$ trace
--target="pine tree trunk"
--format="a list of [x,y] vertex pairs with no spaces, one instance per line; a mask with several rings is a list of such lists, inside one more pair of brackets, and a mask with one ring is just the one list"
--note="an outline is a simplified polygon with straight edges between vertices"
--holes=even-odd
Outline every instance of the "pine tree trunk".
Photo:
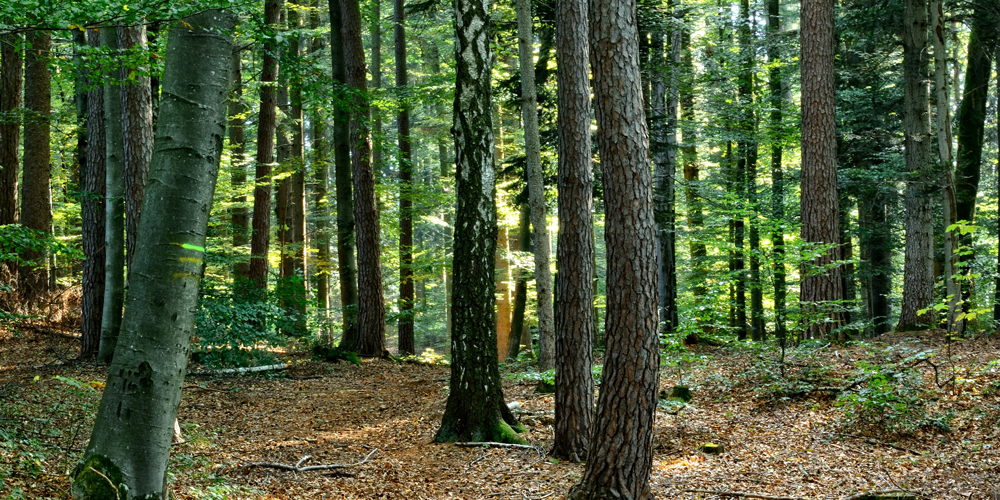
[[590,52],[606,210],[607,286],[606,353],[593,436],[583,477],[569,492],[569,499],[628,498],[644,500],[652,497],[649,484],[653,450],[653,425],[657,402],[659,360],[656,243],[648,137],[642,97],[635,4],[634,0],[590,0]]
[[[250,241],[249,217],[246,192],[247,170],[245,123],[250,109],[243,101],[242,51],[237,50],[232,53],[230,71],[233,78],[231,96],[228,107],[228,130],[231,149],[230,157],[231,169],[232,208],[230,210],[233,250],[245,247]],[[244,280],[248,278],[249,262],[239,260],[234,264],[233,272],[237,280]]]
[[[290,178],[289,216],[290,246],[288,254],[291,256],[289,274],[285,277],[295,277],[289,282],[292,307],[297,313],[295,335],[302,335],[306,333],[307,295],[307,282],[306,276],[308,248],[306,225],[305,152],[305,127],[302,90],[303,76],[299,74],[290,74],[289,81],[290,100],[287,126],[290,130],[290,161],[294,172]],[[297,7],[288,9],[289,29],[300,31],[303,27],[302,19]],[[289,39],[288,54],[297,60],[302,58],[301,41],[300,36],[294,36]]]
[[[332,330],[329,326],[329,316],[331,292],[330,287],[331,261],[328,216],[330,212],[330,204],[327,199],[330,180],[330,162],[328,137],[328,127],[325,115],[317,108],[312,111],[310,122],[312,126],[312,160],[315,186],[313,192],[314,197],[315,231],[312,240],[316,249],[316,261],[313,282],[315,286],[318,312],[321,318],[320,332],[321,340],[332,344]],[[310,16],[310,28],[317,31],[320,26],[320,12],[318,0],[312,0],[311,5],[313,10]],[[326,41],[321,35],[311,39],[310,51],[316,53],[320,52],[326,47]]]
[[[414,354],[414,295],[413,270],[413,199],[412,162],[409,109],[411,104],[404,97],[397,119],[398,134],[400,191],[399,200],[400,224],[400,289],[399,303],[400,315],[398,327],[399,354]],[[403,95],[408,84],[407,71],[404,0],[394,0],[394,36],[397,91]]]
[[[499,361],[503,361],[506,356],[506,349],[508,345],[512,322],[512,290],[511,284],[513,276],[511,263],[509,257],[510,251],[515,245],[517,238],[512,242],[507,228],[498,228],[496,255],[496,290],[495,295],[497,299],[496,304],[497,318],[496,322],[498,354]],[[519,267],[516,272],[522,272]],[[497,160],[497,165],[501,162]]]
[[450,390],[441,426],[434,438],[436,442],[471,441],[526,442],[516,434],[524,430],[505,404],[497,363],[496,341],[494,264],[497,226],[495,196],[496,174],[493,159],[493,135],[491,85],[492,50],[490,43],[489,3],[466,0],[456,0],[454,24],[456,33],[456,79],[453,129],[456,149],[456,178],[457,196],[456,227],[462,230],[454,239],[454,275],[452,349]]
[[[353,348],[358,342],[357,316],[358,312],[358,292],[357,263],[355,253],[355,223],[353,193],[353,179],[350,155],[350,146],[349,111],[345,105],[335,106],[333,113],[334,123],[333,138],[334,144],[338,269],[340,285],[343,326],[341,345]],[[344,46],[343,42],[341,2],[337,0],[329,0],[332,71],[335,90],[341,90],[340,97],[342,101],[347,101]]]
[[553,284],[550,266],[550,242],[541,165],[539,132],[538,127],[537,94],[535,79],[531,4],[530,0],[516,0],[518,35],[519,61],[521,80],[521,93],[522,121],[524,128],[526,163],[532,222],[536,290],[538,309],[539,355],[539,369],[544,370],[554,369],[556,348],[552,288]]
[[837,190],[834,67],[834,6],[825,0],[804,0],[801,13],[802,149],[801,200],[802,240],[810,244],[830,246],[823,255],[807,264],[800,290],[800,300],[808,313],[803,338],[822,338],[828,336],[839,323],[839,316],[836,310],[843,295],[839,266],[819,271],[818,266],[828,266],[839,259],[839,207]]
[[[373,0],[371,4],[371,22],[369,26],[371,57],[370,71],[372,82],[372,90],[382,89],[382,65],[381,57],[382,47],[381,0]],[[376,186],[380,183],[381,174],[386,167],[384,159],[383,126],[381,109],[376,106],[371,108],[372,120],[372,161]],[[376,199],[379,214],[383,211],[382,200]]]
[[559,142],[558,187],[559,196],[558,213],[560,224],[557,251],[557,285],[555,430],[552,455],[574,462],[584,462],[587,457],[593,421],[593,401],[592,346],[594,319],[592,278],[594,273],[594,247],[591,152],[590,122],[591,113],[590,92],[588,76],[587,4],[585,0],[562,1],[556,4],[558,77],[558,122]]
[[[139,235],[142,245],[137,248],[121,347],[114,358],[88,447],[73,474],[73,497],[88,500],[123,497],[134,498],[165,498],[167,462],[193,329],[209,211],[218,169],[226,123],[225,112],[232,44],[229,38],[217,33],[233,30],[236,17],[216,10],[190,16],[171,30],[168,45],[159,125]],[[200,71],[188,70],[194,61]]]
[[[50,151],[51,78],[48,68],[51,44],[50,35],[47,31],[30,31],[26,37],[27,43],[24,74],[24,108],[23,185],[20,212],[20,222],[24,227],[48,234],[52,233],[50,180],[51,174]],[[49,290],[49,276],[44,252],[24,251],[21,258],[30,263],[19,270],[19,289],[24,300],[33,301]]]
[[896,330],[905,331],[930,327],[934,323],[933,313],[917,314],[920,310],[928,308],[933,301],[933,216],[931,194],[935,187],[930,170],[931,162],[930,146],[931,140],[928,108],[927,65],[928,61],[927,38],[928,24],[925,0],[906,0],[904,13],[903,58],[904,82],[904,120],[906,159],[907,170],[910,174],[906,190],[906,223],[903,296],[899,321]]
[[[251,252],[249,266],[249,281],[257,296],[263,298],[267,290],[272,186],[272,166],[275,160],[275,138],[277,123],[277,89],[274,84],[277,80],[279,68],[275,38],[269,36],[265,40],[263,48],[260,96],[260,104],[256,145],[254,198],[251,239]],[[283,0],[266,0],[264,7],[264,28],[269,31],[276,30],[282,8]]]
[[784,208],[784,198],[785,192],[783,166],[783,148],[780,139],[782,128],[784,99],[782,86],[780,44],[777,38],[781,35],[780,17],[780,0],[768,0],[768,34],[772,39],[768,46],[768,57],[771,68],[769,72],[769,95],[771,102],[770,125],[773,143],[770,149],[771,157],[772,197],[771,205],[772,221],[775,225],[771,238],[774,265],[773,272],[775,333],[783,347],[787,335],[785,323],[786,305],[785,258],[783,226],[785,217]]
[[[152,109],[151,89],[148,77],[142,75],[146,68],[126,66],[122,68],[122,78],[125,83],[121,87],[121,109],[123,156],[123,168],[125,179],[126,247],[126,264],[129,278],[131,276],[132,260],[136,248],[137,236],[146,181],[153,148]],[[118,44],[123,53],[129,55],[146,49],[146,31],[143,25],[132,27],[117,27]]]
[[[117,85],[104,85],[104,94],[106,183],[105,192],[106,196],[105,239],[106,258],[105,273],[105,289],[98,361],[106,364],[112,361],[120,330],[124,304],[125,264],[125,190],[123,154],[123,132],[121,118],[121,87]],[[114,53],[118,50],[117,37],[114,27],[100,29],[101,46]],[[118,73],[118,67],[112,67],[112,74]]]
[[[84,257],[82,282],[83,290],[81,301],[81,347],[80,360],[89,360],[95,357],[99,349],[104,298],[106,254],[105,244],[106,228],[106,152],[105,137],[104,88],[100,85],[95,85],[88,92],[86,125],[87,129],[86,168],[82,173],[81,200],[82,240]],[[89,45],[96,50],[100,45],[99,33],[88,29]],[[92,79],[88,79],[91,83],[96,84]]]
[[[655,179],[655,214],[657,222],[658,276],[658,286],[660,322],[663,333],[675,331],[678,324],[675,241],[674,182],[677,160],[678,72],[680,68],[680,28],[670,31],[668,42],[668,53],[664,53],[664,38],[660,30],[652,33],[652,55],[655,59],[655,65],[669,70],[668,81],[664,83],[663,70],[655,72],[651,83],[653,95],[651,105],[651,142]],[[673,16],[678,12],[677,4],[672,4]]]
[[[0,225],[19,223],[18,202],[19,189],[18,184],[20,131],[21,120],[15,112],[22,104],[23,70],[22,50],[19,46],[21,39],[20,35],[14,34],[0,35],[0,114],[6,118],[0,121]],[[15,266],[4,263],[4,267],[14,270]]]
[[375,189],[375,177],[371,155],[371,133],[368,122],[370,105],[365,94],[367,83],[361,34],[361,16],[358,0],[341,0],[342,28],[346,80],[349,87],[356,92],[351,100],[352,108],[350,128],[351,162],[353,175],[354,213],[356,223],[358,267],[358,339],[355,345],[345,347],[364,356],[385,356],[385,346],[385,307],[383,299],[379,221]]

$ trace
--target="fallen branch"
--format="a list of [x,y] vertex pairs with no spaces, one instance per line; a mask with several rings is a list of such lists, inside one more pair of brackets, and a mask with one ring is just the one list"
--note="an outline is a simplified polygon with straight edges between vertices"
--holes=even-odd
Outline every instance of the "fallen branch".
[[748,498],[756,498],[770,500],[807,500],[802,497],[796,497],[776,496],[760,494],[740,492],[730,491],[711,490],[693,489],[686,489],[680,491],[685,492],[703,493],[712,494],[723,496],[730,496]]
[[287,369],[289,365],[282,363],[280,364],[266,365],[260,366],[237,368],[231,368],[208,370],[189,372],[188,375],[195,376],[207,376],[231,374],[237,374],[252,373],[268,371],[277,371]]
[[240,468],[240,471],[255,467],[266,468],[296,472],[307,472],[312,471],[338,469],[354,467],[366,463],[369,459],[379,449],[374,449],[362,460],[356,463],[348,464],[327,464],[302,467],[300,465],[313,457],[307,455],[298,461],[295,465],[291,465],[279,463],[263,462],[256,462],[247,464]]
[[860,439],[870,445],[878,446],[882,446],[910,453],[917,456],[922,456],[922,453],[915,450],[880,441],[868,437],[850,434],[825,432],[823,434]]
[[514,444],[495,442],[456,442],[454,446],[463,447],[498,447],[513,448],[535,450],[536,448],[531,445]]
[[859,493],[845,497],[844,500],[880,499],[881,498],[888,499],[911,500],[919,498],[930,498],[916,493],[904,490],[876,490]]

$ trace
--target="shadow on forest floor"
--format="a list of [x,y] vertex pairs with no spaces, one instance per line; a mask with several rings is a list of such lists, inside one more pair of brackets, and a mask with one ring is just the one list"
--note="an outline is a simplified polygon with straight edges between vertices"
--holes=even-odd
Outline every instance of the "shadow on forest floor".
[[[927,498],[988,498],[1000,475],[1000,367],[996,361],[1000,340],[980,339],[953,343],[951,364],[940,332],[885,336],[875,342],[846,346],[829,345],[791,350],[782,377],[774,349],[751,345],[678,352],[666,355],[660,386],[689,385],[695,398],[687,404],[665,401],[656,418],[652,491],[659,498],[718,498],[728,493],[794,498],[843,498],[865,490],[906,490]],[[447,392],[448,367],[368,361],[359,366],[311,361],[305,353],[292,353],[290,369],[277,374],[224,378],[188,377],[178,415],[188,441],[173,448],[169,476],[175,496],[182,499],[496,498],[507,499],[562,498],[583,472],[583,465],[557,462],[531,450],[466,448],[430,443],[442,415]],[[0,325],[0,498],[69,498],[68,476],[88,438],[106,369],[72,362],[79,342],[67,332]],[[541,450],[551,450],[553,395],[532,393],[533,386],[505,380],[507,400],[521,402],[529,440]],[[243,468],[249,461],[294,464],[306,456],[313,457],[302,465],[355,464],[377,449],[364,464],[335,470],[297,473],[261,468]],[[707,442],[723,445],[723,454],[709,455],[697,449]]]

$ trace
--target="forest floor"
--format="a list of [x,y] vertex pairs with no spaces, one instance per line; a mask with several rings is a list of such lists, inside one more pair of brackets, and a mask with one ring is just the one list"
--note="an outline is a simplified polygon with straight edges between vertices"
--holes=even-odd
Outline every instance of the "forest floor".
[[[788,351],[784,377],[776,363],[778,349],[755,346],[680,349],[665,355],[660,387],[687,384],[695,397],[687,404],[665,401],[656,415],[652,491],[659,498],[681,499],[734,497],[843,499],[868,490],[905,490],[930,499],[995,499],[1000,482],[1000,337],[954,341],[949,348],[939,331],[887,336],[861,344],[802,347]],[[533,393],[533,384],[505,378],[506,399],[520,402],[528,439],[537,449],[471,448],[431,443],[445,406],[449,367],[367,360],[360,366],[319,362],[295,351],[284,355],[291,368],[263,375],[222,378],[188,377],[178,416],[188,441],[173,447],[169,475],[172,490],[179,499],[407,499],[414,498],[525,499],[562,498],[581,476],[585,466],[551,459],[553,395]],[[0,325],[0,499],[69,498],[69,476],[87,439],[107,369],[73,362],[79,340],[70,334],[49,329]],[[295,464],[307,456],[313,457],[301,465],[346,464],[344,468],[300,473],[246,466],[253,461]],[[706,441],[724,446],[724,453],[715,456],[698,450]]]

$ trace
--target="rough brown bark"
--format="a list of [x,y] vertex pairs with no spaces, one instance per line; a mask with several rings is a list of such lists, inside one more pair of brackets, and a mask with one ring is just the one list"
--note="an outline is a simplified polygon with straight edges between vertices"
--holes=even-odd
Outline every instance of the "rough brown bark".
[[[81,199],[82,239],[84,256],[83,267],[81,309],[81,349],[79,360],[89,360],[96,356],[99,347],[104,298],[106,246],[104,241],[106,229],[105,225],[106,161],[104,95],[103,86],[95,85],[88,91],[86,124],[87,130],[86,168],[82,174]],[[100,46],[100,37],[97,31],[88,30],[90,47],[96,48]]]
[[[48,68],[51,43],[50,34],[45,31],[31,31],[26,35],[27,46],[25,50],[24,89],[24,108],[23,185],[20,212],[20,223],[27,228],[50,234],[52,221],[50,183],[51,170],[50,157],[50,143],[51,79]],[[33,300],[48,290],[49,278],[45,255],[41,252],[25,251],[21,258],[30,263],[19,270],[19,290],[25,300]]]
[[[137,235],[147,176],[153,148],[153,113],[151,91],[149,77],[142,75],[146,68],[127,66],[123,66],[121,71],[123,83],[121,87],[121,117],[123,132],[123,165],[125,181],[126,239],[126,265],[131,277],[132,259],[137,245]],[[128,57],[134,57],[146,48],[146,33],[145,26],[140,25],[132,27],[117,27],[119,49]]]
[[[412,154],[410,130],[409,101],[404,98],[397,119],[399,155],[399,170],[400,190],[399,201],[400,223],[400,282],[399,303],[400,315],[398,328],[399,354],[414,354],[414,297],[415,293],[413,278],[413,207]],[[406,48],[404,0],[394,0],[394,36],[397,91],[403,92],[408,84]]]
[[642,97],[635,2],[631,0],[590,0],[590,52],[606,210],[607,283],[606,350],[602,387],[599,397],[593,435],[583,479],[569,491],[569,499],[628,498],[644,500],[652,497],[649,484],[653,450],[652,435],[656,406],[659,362],[656,240],[652,198],[652,182],[649,161],[649,141]]
[[801,13],[802,149],[801,209],[802,239],[807,243],[829,246],[821,257],[807,263],[800,290],[800,300],[810,313],[802,335],[805,338],[820,338],[829,335],[839,322],[839,317],[834,310],[843,296],[840,267],[830,265],[839,259],[839,201],[837,191],[834,68],[834,6],[831,0],[803,0]]
[[[231,187],[234,194],[231,199],[232,205],[230,211],[233,249],[244,247],[250,242],[249,234],[249,217],[246,192],[247,170],[245,127],[244,126],[249,108],[243,101],[243,84],[241,51],[234,49],[230,69],[233,81],[227,113],[229,117],[228,130],[230,146],[230,177]],[[249,276],[249,261],[237,261],[234,265],[233,272],[237,279],[244,280]]]
[[[268,273],[268,255],[270,243],[270,226],[272,182],[271,178],[273,165],[275,160],[275,145],[277,98],[278,57],[276,43],[274,37],[267,37],[263,47],[260,98],[260,105],[256,146],[254,199],[251,240],[251,251],[249,267],[249,279],[257,294],[262,296],[266,293]],[[274,31],[279,19],[283,0],[265,0],[264,21],[266,29]]]
[[18,203],[18,173],[19,167],[18,150],[20,142],[20,114],[18,110],[22,104],[23,68],[23,56],[21,36],[16,34],[0,35],[0,114],[3,118],[0,122],[0,226],[19,222]]
[[[316,259],[313,281],[316,292],[316,302],[318,313],[321,317],[320,337],[323,342],[332,343],[332,329],[329,324],[330,301],[331,297],[330,281],[331,271],[330,238],[328,219],[331,205],[328,200],[330,175],[330,161],[328,135],[328,125],[325,117],[318,107],[311,111],[312,139],[312,164],[315,186],[313,191],[314,199],[315,229],[314,236],[311,240],[316,248]],[[311,5],[313,10],[310,16],[310,29],[317,30],[320,26],[320,10],[318,0],[312,0]],[[321,36],[316,36],[311,40],[310,51],[314,53],[322,52],[326,45],[326,40]]]
[[556,5],[558,78],[558,127],[559,135],[558,188],[559,244],[557,248],[557,288],[555,429],[553,451],[554,456],[576,462],[586,461],[593,420],[592,340],[594,335],[593,289],[592,284],[594,252],[591,151],[590,123],[591,119],[587,25],[587,0],[559,0]]
[[351,160],[354,201],[354,216],[356,224],[358,267],[358,336],[356,345],[345,347],[365,356],[385,356],[385,308],[383,299],[379,221],[375,189],[375,175],[371,157],[370,104],[365,93],[367,84],[361,30],[362,24],[358,0],[341,0],[342,28],[346,82],[354,93],[351,100],[352,108],[350,127]]
[[906,0],[903,20],[904,128],[907,171],[909,175],[906,190],[906,223],[903,296],[897,330],[902,331],[925,328],[933,323],[933,313],[917,314],[920,310],[928,308],[933,300],[933,214],[931,197],[936,187],[930,167],[932,162],[930,150],[931,140],[928,101],[927,69],[930,53],[927,49],[928,33],[926,0]]

